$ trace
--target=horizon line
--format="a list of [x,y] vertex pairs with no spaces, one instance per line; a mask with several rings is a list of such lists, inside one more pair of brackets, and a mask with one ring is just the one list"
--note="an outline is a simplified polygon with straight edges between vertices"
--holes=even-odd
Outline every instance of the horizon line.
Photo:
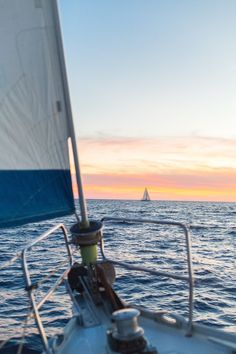
[[[203,200],[179,200],[161,199],[151,199],[151,200],[147,202],[184,202],[189,203],[187,202],[200,203],[236,203],[236,201],[221,201]],[[108,198],[85,198],[85,200],[105,200],[112,201],[110,200],[125,201],[133,201],[142,202],[142,200],[140,199],[132,199]],[[74,200],[78,200],[79,202],[79,198],[78,197],[74,197]]]

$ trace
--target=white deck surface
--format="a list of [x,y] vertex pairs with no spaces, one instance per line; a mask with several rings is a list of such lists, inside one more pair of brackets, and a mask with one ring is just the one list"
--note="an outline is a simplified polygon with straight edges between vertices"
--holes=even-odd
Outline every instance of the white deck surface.
[[[168,326],[159,324],[151,319],[140,317],[139,325],[145,330],[145,336],[149,343],[156,347],[158,354],[232,354],[234,350],[223,343],[219,344],[212,341],[212,335],[207,335],[195,334],[191,337],[186,337],[183,329],[172,328]],[[109,353],[107,346],[106,331],[109,325],[109,322],[103,324],[103,325],[87,328],[83,328],[76,324],[76,320],[71,320],[66,329],[65,338],[64,342],[58,347],[57,354],[67,353],[70,354],[105,354]]]

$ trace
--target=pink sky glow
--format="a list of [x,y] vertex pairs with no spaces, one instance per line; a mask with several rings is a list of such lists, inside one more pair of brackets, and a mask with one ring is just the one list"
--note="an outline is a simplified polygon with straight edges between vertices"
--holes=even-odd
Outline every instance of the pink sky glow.
[[232,139],[193,136],[189,137],[134,138],[113,138],[104,136],[99,138],[84,138],[79,140],[79,154],[86,198],[129,199],[140,199],[144,189],[147,185],[152,199],[169,200],[198,200],[221,201],[236,201],[236,142]]

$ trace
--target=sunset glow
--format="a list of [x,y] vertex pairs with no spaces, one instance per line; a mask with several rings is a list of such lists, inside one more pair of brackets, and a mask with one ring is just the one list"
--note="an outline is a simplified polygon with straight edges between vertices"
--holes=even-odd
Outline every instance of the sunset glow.
[[236,201],[236,141],[228,139],[206,138],[196,136],[191,138],[181,137],[173,137],[154,139],[120,138],[84,138],[79,141],[79,150],[86,197],[90,198],[127,199],[140,199],[146,185],[153,200],[198,200],[221,201]]

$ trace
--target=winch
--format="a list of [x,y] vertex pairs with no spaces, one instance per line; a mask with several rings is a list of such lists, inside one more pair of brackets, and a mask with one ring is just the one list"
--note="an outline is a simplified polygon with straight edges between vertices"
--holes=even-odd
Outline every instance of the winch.
[[113,312],[112,316],[112,320],[113,324],[107,331],[107,337],[109,349],[109,353],[113,354],[117,353],[124,354],[158,354],[157,350],[149,344],[144,336],[144,330],[138,324],[138,316],[140,315],[140,311],[136,309],[130,308],[126,308]]

